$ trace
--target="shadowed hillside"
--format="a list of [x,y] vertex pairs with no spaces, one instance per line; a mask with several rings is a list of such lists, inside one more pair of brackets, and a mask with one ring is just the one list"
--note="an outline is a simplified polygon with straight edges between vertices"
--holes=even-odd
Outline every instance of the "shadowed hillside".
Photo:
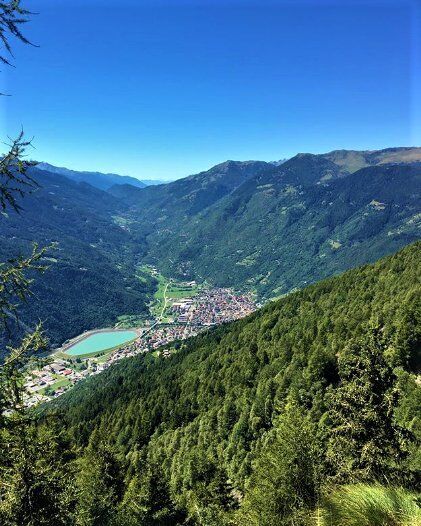
[[67,338],[75,336],[88,329],[106,326],[115,322],[120,314],[148,314],[147,304],[153,285],[147,276],[141,281],[135,277],[136,255],[142,252],[142,243],[136,243],[131,235],[112,219],[121,211],[121,203],[114,197],[85,183],[77,183],[59,175],[33,169],[31,174],[40,186],[20,203],[23,208],[21,214],[11,211],[4,215],[0,224],[0,256],[3,261],[21,255],[29,255],[33,241],[44,247],[56,242],[56,247],[50,250],[42,263],[50,267],[42,276],[37,275],[32,290],[34,295],[33,300],[21,308],[21,321],[32,326],[39,320],[44,321],[44,327],[52,343],[59,344]]

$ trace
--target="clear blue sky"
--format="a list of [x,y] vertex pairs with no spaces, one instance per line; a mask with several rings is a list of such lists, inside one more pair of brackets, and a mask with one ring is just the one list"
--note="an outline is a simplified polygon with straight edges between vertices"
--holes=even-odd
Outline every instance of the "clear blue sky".
[[253,159],[272,160],[291,156],[298,152],[322,152],[334,149],[374,149],[392,146],[421,144],[420,81],[420,15],[415,1],[282,1],[214,0],[210,1],[38,0],[22,1],[39,13],[26,28],[26,33],[39,48],[20,45],[15,46],[15,69],[2,67],[2,90],[13,95],[1,99],[0,123],[3,132],[13,135],[23,126],[28,134],[35,137],[33,158],[70,168],[113,172],[145,178],[175,178],[198,172],[226,159]]

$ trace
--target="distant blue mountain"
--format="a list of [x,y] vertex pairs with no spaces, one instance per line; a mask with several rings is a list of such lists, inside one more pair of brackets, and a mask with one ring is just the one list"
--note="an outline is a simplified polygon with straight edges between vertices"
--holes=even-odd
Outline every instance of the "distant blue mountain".
[[[93,186],[102,190],[106,190],[115,185],[129,184],[138,188],[143,188],[152,183],[151,181],[145,182],[139,180],[139,179],[129,176],[124,176],[116,174],[84,171],[78,171],[72,170],[62,167],[57,167],[45,162],[41,162],[36,165],[39,169],[64,176],[76,182],[86,182]],[[155,184],[160,184],[160,182],[152,182]]]
[[153,186],[165,184],[169,183],[174,181],[175,179],[164,180],[160,180],[156,179],[157,180],[140,180],[147,186]]

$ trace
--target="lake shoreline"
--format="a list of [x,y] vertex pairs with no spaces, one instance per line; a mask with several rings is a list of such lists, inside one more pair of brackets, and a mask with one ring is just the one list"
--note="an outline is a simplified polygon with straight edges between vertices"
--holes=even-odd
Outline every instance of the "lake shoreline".
[[[136,337],[140,336],[142,332],[142,328],[130,328],[132,329],[114,328],[110,327],[110,328],[95,329],[89,330],[71,339],[66,342],[59,348],[54,351],[54,354],[58,353],[62,353],[68,357],[73,357],[66,352],[71,348],[80,343],[86,339],[97,334],[112,332],[112,333],[119,332],[124,332],[131,331],[136,333]],[[120,344],[124,346],[124,343]],[[108,349],[104,349],[105,352]],[[101,350],[97,352],[102,352]],[[78,356],[77,354],[73,356]]]

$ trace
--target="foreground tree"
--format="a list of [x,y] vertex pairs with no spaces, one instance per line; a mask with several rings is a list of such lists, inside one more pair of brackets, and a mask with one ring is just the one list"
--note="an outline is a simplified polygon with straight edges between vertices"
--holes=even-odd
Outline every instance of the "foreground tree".
[[314,427],[302,409],[294,403],[288,403],[283,413],[268,434],[257,462],[246,491],[246,498],[239,513],[239,519],[238,524],[246,524],[260,526],[301,525],[305,523],[318,499],[319,487],[319,471],[317,450]]
[[342,483],[382,480],[388,482],[398,479],[400,462],[405,458],[407,432],[396,423],[394,413],[399,401],[400,394],[397,387],[397,379],[393,371],[386,361],[385,356],[388,346],[379,327],[372,327],[365,339],[351,344],[343,351],[338,360],[340,383],[339,387],[330,393],[330,404],[329,417],[331,421],[331,428],[327,455],[333,474],[333,481]]
[[136,526],[140,524],[144,524],[150,526],[174,526],[185,523],[186,515],[183,511],[177,509],[171,499],[169,487],[161,466],[142,457],[136,464],[136,472],[128,485],[123,499],[119,507],[118,524],[122,526]]
[[61,442],[61,434],[54,425],[42,426],[36,425],[26,414],[13,412],[0,431],[0,449],[2,457],[0,468],[0,523],[5,526],[48,525],[66,526],[72,524],[71,508],[73,507],[72,478],[68,468],[69,464],[64,453],[65,449]]
[[[24,369],[30,355],[46,348],[47,343],[40,325],[25,335],[19,344],[11,344],[19,339],[12,331],[20,326],[18,313],[20,304],[29,299],[32,280],[28,275],[35,271],[42,272],[46,269],[41,262],[46,249],[39,249],[35,246],[32,253],[27,257],[16,258],[0,265],[0,321],[3,331],[1,337],[3,363],[0,364],[0,524],[5,526],[54,525],[68,525],[72,516],[68,512],[71,499],[69,488],[70,477],[59,431],[49,422],[48,427],[36,425],[33,417],[25,406],[27,394],[24,385]],[[21,131],[16,139],[7,141],[8,150],[0,159],[0,209],[5,214],[10,207],[16,213],[21,210],[19,199],[38,185],[26,171],[33,164],[25,159],[25,152],[30,143]],[[28,21],[29,11],[23,8],[19,0],[8,2],[0,2],[0,40],[3,44],[4,51],[0,53],[0,62],[7,65],[11,54],[10,38],[15,37],[25,43],[29,43],[18,27]]]
[[76,480],[77,496],[76,524],[82,526],[110,526],[117,523],[117,507],[123,496],[124,488],[123,471],[121,463],[112,448],[94,434],[81,459],[77,461],[77,467],[78,475]]
[[[26,160],[26,151],[32,142],[26,139],[22,130],[15,139],[9,139],[5,142],[7,149],[6,153],[0,156],[0,207],[3,212],[9,205],[17,212],[20,208],[17,199],[24,196],[26,192],[37,186],[36,182],[27,172],[28,168],[34,164],[30,161]],[[14,38],[26,44],[31,44],[23,34],[20,27],[30,20],[31,12],[23,7],[20,0],[11,0],[7,2],[0,1],[0,41],[3,45],[0,51],[0,63],[6,65],[10,65],[10,57],[12,57],[11,39]]]

